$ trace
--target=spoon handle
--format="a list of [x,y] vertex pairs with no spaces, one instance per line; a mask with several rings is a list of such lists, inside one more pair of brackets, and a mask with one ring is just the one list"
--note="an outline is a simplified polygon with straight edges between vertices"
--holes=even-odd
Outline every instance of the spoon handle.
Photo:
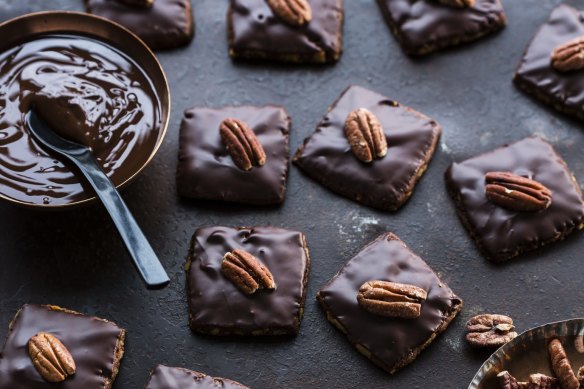
[[89,182],[102,202],[112,219],[141,276],[149,288],[159,288],[168,284],[170,280],[154,251],[117,190],[89,151],[72,160]]

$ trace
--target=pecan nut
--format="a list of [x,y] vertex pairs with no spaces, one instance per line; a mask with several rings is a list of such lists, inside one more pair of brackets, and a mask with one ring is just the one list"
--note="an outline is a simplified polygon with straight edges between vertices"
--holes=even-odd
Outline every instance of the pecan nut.
[[584,36],[580,37],[558,46],[554,49],[551,55],[551,63],[553,68],[562,72],[567,72],[577,70],[584,68]]
[[259,289],[275,290],[276,286],[273,276],[267,267],[260,262],[255,256],[244,250],[236,249],[224,255],[221,265],[221,270],[225,277],[231,281],[236,287],[246,294],[250,295],[254,293]]
[[266,161],[266,155],[263,148],[252,129],[244,121],[229,118],[222,121],[220,128],[220,136],[230,155],[235,164],[241,169],[248,171],[255,166],[263,166]]
[[360,108],[353,111],[349,114],[345,122],[344,127],[345,134],[355,156],[360,160],[367,163],[372,162],[374,158],[382,158],[387,154],[388,148],[387,141],[381,124],[376,116],[371,112],[364,108]]
[[468,8],[474,6],[475,2],[475,0],[438,0],[439,3],[445,5],[458,8]]
[[288,24],[294,26],[302,26],[308,23],[312,20],[312,9],[307,0],[266,0],[271,9],[274,14]]
[[421,303],[427,299],[427,292],[423,289],[412,285],[376,280],[365,282],[360,288],[357,297],[358,302],[361,307],[369,312],[381,316],[410,319],[419,318],[421,310]]
[[577,379],[578,379],[580,383],[580,387],[583,388],[584,386],[584,366],[581,366],[578,370],[577,375]]
[[532,179],[526,178],[510,172],[490,172],[485,175],[486,186],[485,191],[486,197],[492,202],[497,205],[515,211],[539,211],[547,209],[550,205],[552,201],[552,192],[544,185]]
[[467,323],[466,328],[467,332],[466,339],[469,344],[473,347],[482,348],[491,348],[500,347],[515,338],[517,334],[514,330],[513,320],[509,317],[503,315],[493,314],[483,314],[471,318]]
[[154,0],[116,0],[119,2],[126,5],[131,7],[144,8],[151,8],[154,2]]
[[[529,380],[526,384],[525,388],[530,389],[555,389],[559,388],[559,382],[557,378],[546,376],[548,375],[541,374],[532,374],[529,376]],[[521,384],[523,383],[518,383]]]
[[553,339],[548,345],[548,352],[551,360],[552,368],[560,383],[561,389],[579,389],[580,383],[572,368],[564,348],[560,340],[558,339]]
[[48,382],[54,383],[63,381],[76,372],[76,365],[72,356],[68,350],[57,337],[49,333],[44,332],[40,332],[28,340],[28,352],[34,366],[41,376]]
[[516,378],[512,375],[511,375],[509,371],[503,371],[497,374],[497,379],[499,383],[499,387],[502,389],[523,389],[528,387],[526,382],[518,382]]

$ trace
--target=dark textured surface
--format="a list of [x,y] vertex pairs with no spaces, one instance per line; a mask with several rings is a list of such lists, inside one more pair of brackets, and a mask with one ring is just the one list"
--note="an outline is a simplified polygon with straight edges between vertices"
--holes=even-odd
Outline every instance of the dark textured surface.
[[[338,65],[320,68],[235,64],[228,59],[225,26],[226,0],[194,0],[194,10],[197,15],[197,37],[190,47],[159,55],[172,86],[173,112],[167,139],[154,161],[123,194],[172,277],[172,284],[162,291],[146,291],[104,211],[97,205],[59,213],[39,213],[0,203],[0,336],[4,335],[11,318],[24,302],[51,303],[109,319],[128,330],[126,352],[115,388],[142,388],[156,363],[186,367],[212,375],[231,378],[253,388],[427,388],[465,388],[488,354],[470,350],[463,342],[463,323],[478,312],[495,311],[514,316],[518,330],[556,320],[584,316],[582,278],[582,234],[575,234],[565,241],[497,267],[482,257],[458,219],[443,182],[443,173],[453,160],[459,161],[535,133],[550,139],[580,181],[584,183],[583,134],[582,125],[536,103],[513,86],[511,79],[525,47],[559,0],[504,0],[510,25],[498,35],[415,62],[403,55],[373,0],[346,0],[345,51]],[[286,200],[282,207],[262,208],[178,200],[175,183],[179,127],[183,110],[194,105],[284,104],[293,118],[290,147],[293,151],[314,129],[328,107],[349,83],[364,85],[434,118],[444,127],[439,149],[409,202],[396,215],[375,211],[328,192],[292,166]],[[305,232],[312,258],[305,317],[297,337],[279,342],[218,339],[192,334],[188,327],[184,267],[190,237],[196,228],[207,224],[230,225],[270,224]],[[465,308],[444,334],[411,365],[392,377],[359,355],[340,332],[330,325],[314,299],[317,290],[367,243],[386,230],[394,231],[441,276],[465,302]],[[0,3],[0,15],[13,15],[32,10],[66,7],[82,10],[82,0],[5,0]]]

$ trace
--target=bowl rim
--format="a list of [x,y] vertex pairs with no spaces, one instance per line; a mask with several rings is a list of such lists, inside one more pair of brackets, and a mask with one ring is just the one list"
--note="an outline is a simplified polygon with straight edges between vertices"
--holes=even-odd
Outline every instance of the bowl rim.
[[[160,72],[163,89],[167,103],[164,103],[162,96],[159,96],[161,114],[166,108],[167,116],[163,118],[158,139],[149,156],[140,168],[122,182],[116,185],[116,189],[121,189],[134,180],[150,163],[158,152],[164,141],[170,123],[171,107],[171,96],[169,83],[165,72],[158,58],[153,51],[141,38],[124,26],[105,17],[77,11],[55,10],[29,13],[15,17],[0,23],[0,30],[7,25],[19,22],[26,19],[45,17],[56,17],[65,15],[67,17],[77,17],[91,19],[118,29],[130,36],[143,49],[150,55],[156,69]],[[84,199],[64,204],[44,204],[30,203],[7,196],[0,192],[0,199],[24,207],[31,209],[54,210],[72,208],[85,204],[89,204],[97,201],[97,196],[94,194]],[[91,38],[113,47],[129,57],[140,66],[140,61],[126,53],[112,42],[109,42],[103,37],[98,36],[89,29],[81,29],[77,30],[62,30],[63,34],[79,35],[83,37]],[[44,33],[30,35],[31,37],[44,35]],[[24,43],[28,35],[22,35]],[[150,80],[151,76],[142,68]]]

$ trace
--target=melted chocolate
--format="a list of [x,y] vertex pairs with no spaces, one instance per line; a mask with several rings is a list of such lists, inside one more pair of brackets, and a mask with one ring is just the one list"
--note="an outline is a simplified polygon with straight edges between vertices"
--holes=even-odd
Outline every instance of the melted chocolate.
[[[363,204],[384,210],[396,210],[409,198],[416,183],[424,171],[432,156],[442,129],[437,123],[426,116],[365,88],[353,86],[347,89],[333,105],[331,109],[318,126],[315,133],[306,139],[295,155],[294,162],[307,174],[328,188],[344,196]],[[358,108],[366,108],[376,115],[383,127],[388,143],[387,155],[370,163],[362,163],[354,155],[344,133],[344,123],[349,113]]]
[[[370,359],[385,370],[392,373],[414,360],[421,351],[432,341],[434,336],[444,330],[462,307],[462,300],[455,295],[448,286],[444,284],[423,260],[417,256],[396,236],[386,232],[364,248],[340,270],[338,274],[319,292],[317,297],[333,323],[341,327],[353,345],[370,353]],[[427,300],[422,303],[420,317],[416,319],[389,318],[373,314],[361,308],[357,300],[358,291],[361,285],[369,280],[381,280],[413,285],[427,290]]]
[[342,49],[342,33],[343,15],[342,0],[308,0],[312,10],[313,19],[306,25],[299,27],[290,26],[274,15],[271,9],[265,0],[231,0],[231,5],[228,12],[228,23],[230,54],[234,57],[275,60],[295,62],[334,62],[339,59]]
[[[490,152],[452,165],[446,173],[445,177],[449,190],[455,201],[461,218],[485,256],[492,261],[504,261],[526,251],[563,238],[575,229],[584,227],[584,209],[581,191],[565,163],[548,142],[534,136]],[[552,191],[552,202],[549,208],[538,212],[518,212],[499,207],[488,200],[485,195],[485,174],[491,171],[508,171],[540,182]]]
[[92,148],[95,157],[115,184],[122,183],[139,170],[148,159],[160,135],[160,116],[159,103],[150,81],[133,61],[112,47],[85,37],[47,35],[16,46],[0,55],[0,193],[5,196],[25,203],[59,205],[87,199],[91,194],[85,193],[77,174],[43,150],[31,137],[23,122],[23,117],[32,104],[36,104],[47,121],[57,131]]
[[197,372],[181,368],[176,368],[158,365],[153,371],[145,389],[250,389],[245,386],[231,380],[222,378],[208,376],[202,373]]
[[[54,307],[34,305],[25,305],[17,314],[10,327],[8,335],[0,356],[0,389],[40,389],[50,387],[62,389],[102,389],[110,386],[117,372],[120,356],[115,355],[119,342],[123,340],[125,332],[113,323],[100,319],[66,311]],[[70,352],[76,364],[76,373],[61,383],[51,384],[44,380],[33,365],[27,349],[28,340],[39,332],[48,332],[56,336]]]
[[194,24],[191,7],[191,0],[154,0],[152,7],[148,8],[128,6],[116,0],[85,0],[88,12],[110,19],[124,26],[144,40],[152,49],[168,49],[188,44],[194,38]]
[[440,4],[437,0],[377,0],[387,21],[405,53],[412,55],[423,55],[447,47],[474,40],[505,27],[506,19],[500,0],[476,0],[474,6],[467,8],[456,8]]
[[[185,112],[180,131],[179,162],[177,172],[177,183],[179,194],[185,197],[253,204],[277,204],[283,202],[285,194],[289,160],[288,140],[290,125],[290,119],[284,108],[273,106],[256,107],[245,106],[241,107],[228,107],[220,109],[192,108]],[[265,151],[267,156],[265,165],[246,171],[236,166],[221,139],[219,130],[220,124],[225,118],[235,118],[245,121],[254,132]]]
[[573,39],[584,35],[584,14],[567,5],[560,5],[554,9],[548,21],[540,28],[527,49],[516,72],[514,80],[519,86],[539,99],[553,106],[557,109],[584,119],[584,70],[564,73],[555,70],[551,65],[551,54],[556,47]]
[[[241,335],[267,335],[296,334],[299,328],[305,297],[305,287],[310,263],[304,235],[299,232],[270,227],[239,228],[219,227],[206,227],[197,230],[193,237],[188,262],[189,268],[187,276],[191,327],[194,331],[218,335],[234,334]],[[251,295],[244,294],[223,275],[220,269],[224,254],[235,249],[243,249],[255,256],[270,270],[276,283],[276,291],[261,290]]]

